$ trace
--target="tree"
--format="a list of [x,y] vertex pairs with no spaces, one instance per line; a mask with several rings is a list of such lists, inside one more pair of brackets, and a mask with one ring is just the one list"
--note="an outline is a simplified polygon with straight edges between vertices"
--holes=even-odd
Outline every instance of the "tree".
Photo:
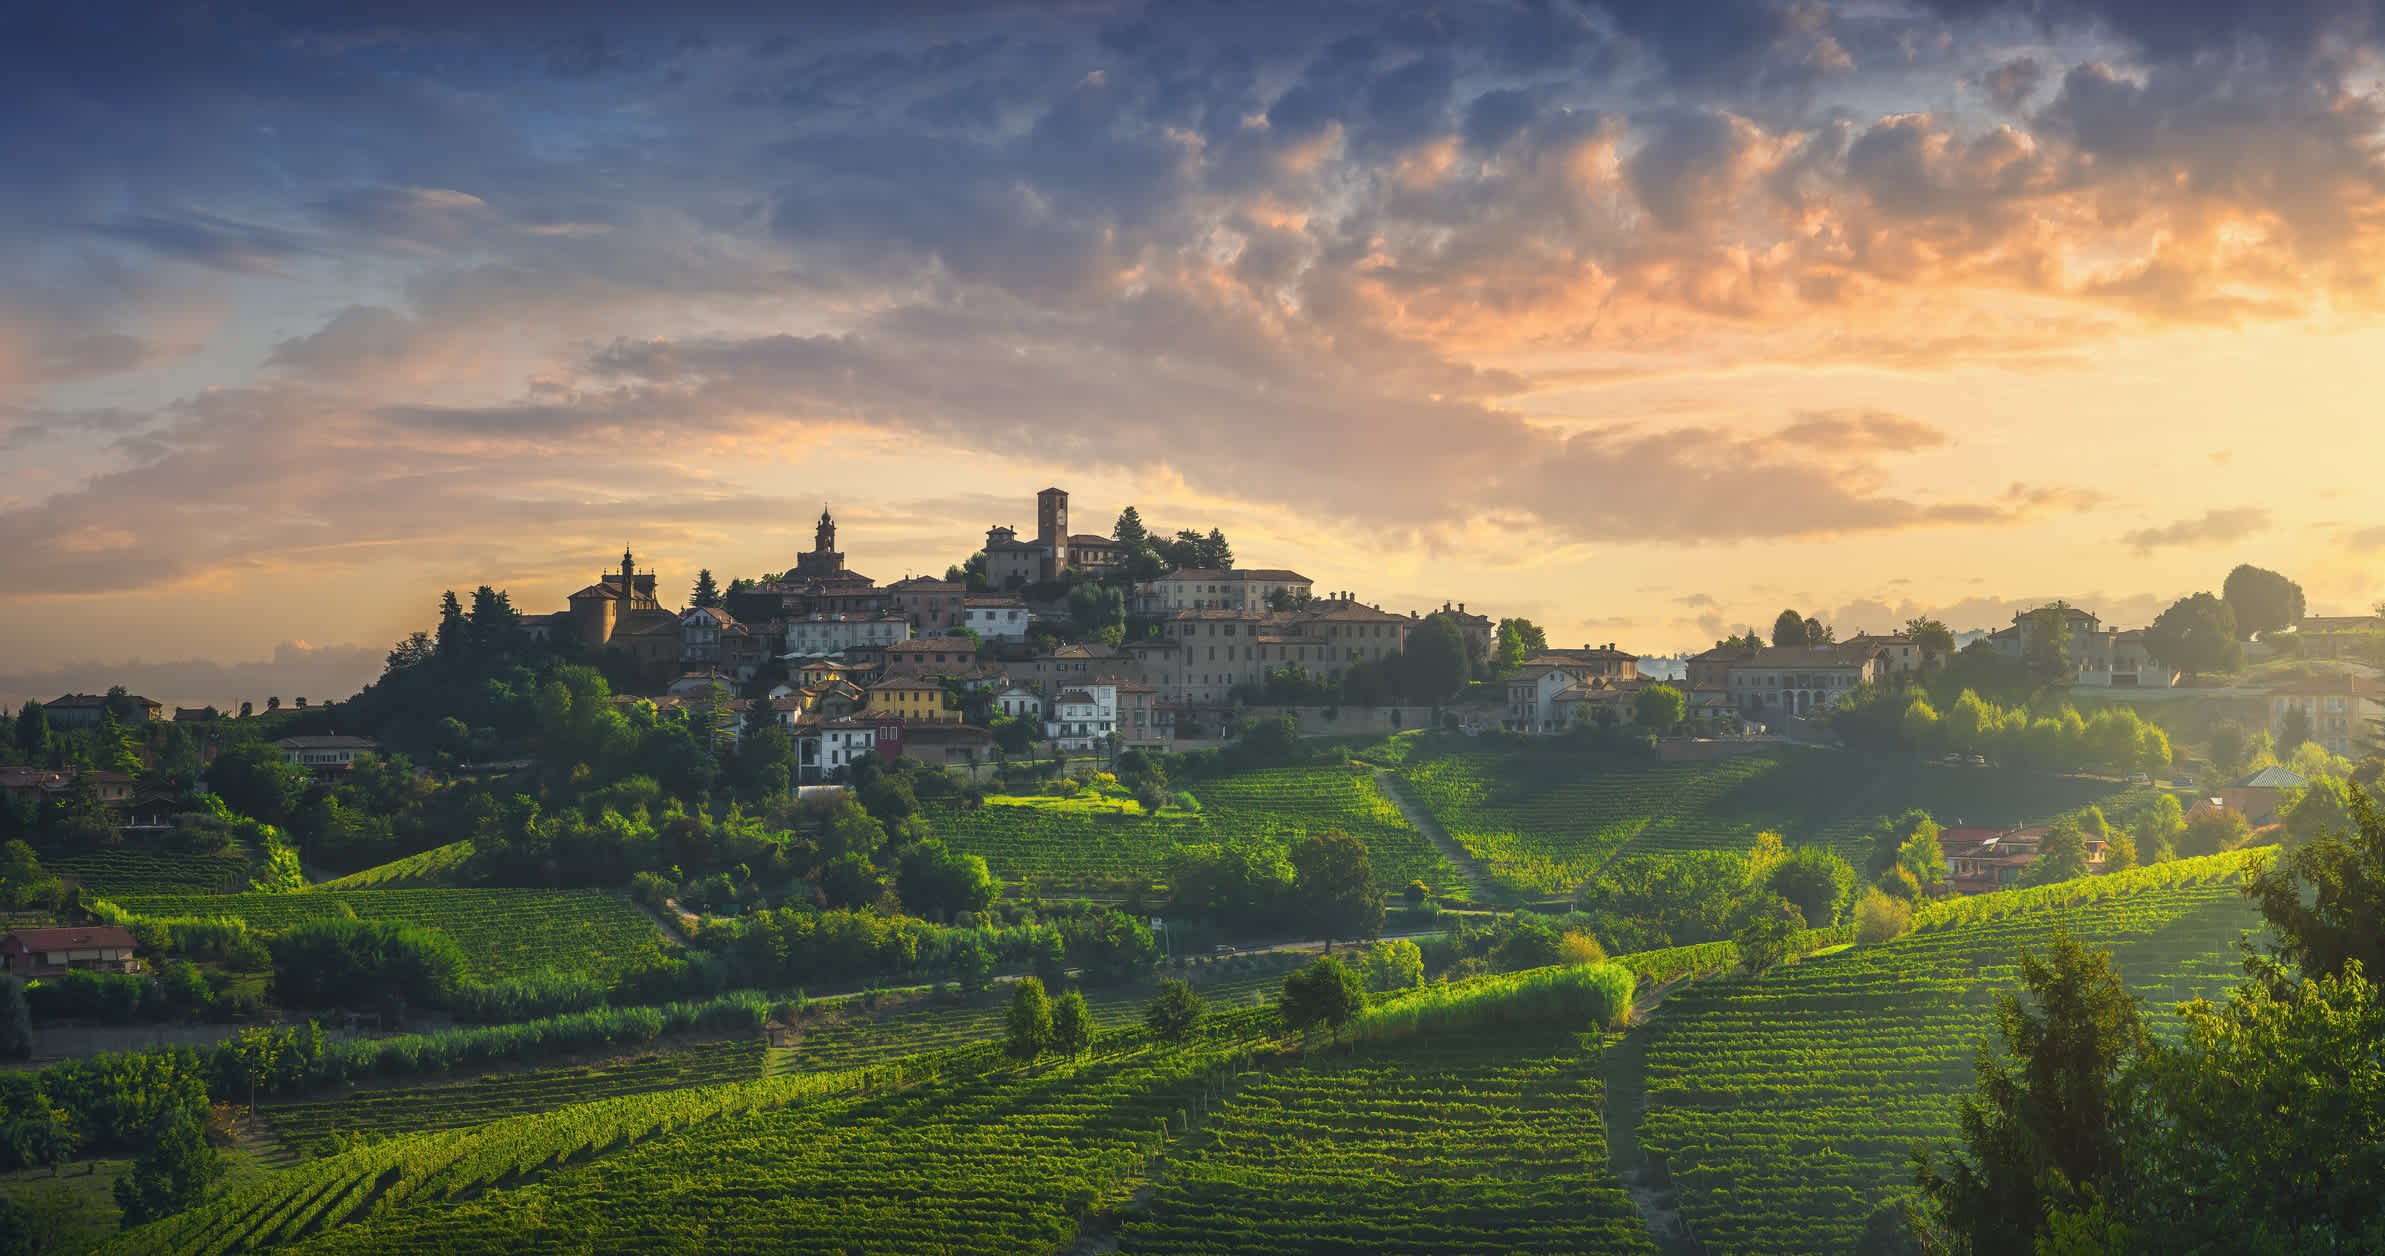
[[1492,663],[1496,673],[1500,675],[1510,674],[1519,669],[1526,655],[1523,639],[1511,621],[1502,620],[1498,626]]
[[286,824],[312,780],[306,769],[288,762],[280,749],[267,742],[245,742],[219,754],[207,770],[208,789],[235,813],[269,824]]
[[2236,629],[2245,639],[2298,624],[2305,612],[2304,592],[2297,583],[2274,571],[2243,564],[2232,570],[2223,582],[2222,597],[2234,617]]
[[1809,617],[1804,620],[1804,639],[1802,644],[1809,647],[1815,647],[1832,644],[1835,640],[1835,630],[1813,617]]
[[932,919],[955,919],[963,914],[986,911],[999,892],[999,885],[981,855],[952,853],[939,842],[931,840],[910,846],[903,854],[897,872],[896,889],[903,906],[913,914]]
[[1409,635],[1401,658],[1402,686],[1408,696],[1417,701],[1436,705],[1445,700],[1468,680],[1468,654],[1462,630],[1447,617],[1436,613],[1425,618]]
[[1685,720],[1687,713],[1687,699],[1680,690],[1668,684],[1654,684],[1643,687],[1635,698],[1635,719],[1640,725],[1650,728],[1660,736],[1669,734]]
[[146,1149],[126,1176],[116,1182],[113,1193],[123,1213],[123,1223],[128,1229],[181,1211],[202,1202],[209,1186],[225,1172],[221,1157],[207,1142],[196,1121],[186,1112],[176,1109],[151,1136]]
[[1362,962],[1364,983],[1370,990],[1378,992],[1409,989],[1423,984],[1423,959],[1421,950],[1415,942],[1405,939],[1390,939],[1378,942],[1367,951]]
[[819,876],[820,889],[829,906],[838,908],[859,909],[876,902],[884,890],[884,885],[870,859],[865,853],[854,851],[835,856],[824,865]]
[[1159,992],[1145,1009],[1144,1022],[1161,1041],[1180,1044],[1188,1038],[1204,1016],[1206,1007],[1187,982],[1170,978],[1160,984]]
[[1941,830],[1934,821],[1925,816],[1898,848],[1895,865],[1905,869],[1922,885],[1932,885],[1944,881],[1949,872],[1939,837]]
[[[469,630],[461,603],[453,589],[443,593],[436,633],[437,650],[441,657],[453,663],[462,660],[469,651]],[[278,709],[278,698],[269,698],[268,709]]]
[[1227,570],[1232,568],[1234,555],[1222,531],[1214,527],[1200,542],[1198,555],[1200,567]]
[[1826,928],[1835,923],[1839,913],[1851,899],[1856,880],[1852,867],[1835,852],[1820,846],[1800,846],[1770,868],[1765,881],[1766,888],[1797,908],[1809,928]]
[[1870,889],[1865,892],[1856,909],[1857,940],[1867,946],[1895,939],[1909,928],[1912,908],[1909,900],[1885,893],[1878,889]]
[[51,733],[44,706],[38,701],[28,700],[18,709],[15,726],[15,739],[20,756],[29,764],[39,765],[47,758]]
[[1136,507],[1130,504],[1124,508],[1114,524],[1112,538],[1118,547],[1131,557],[1147,549],[1150,543],[1150,537]]
[[2372,982],[2385,977],[2385,820],[2365,791],[2349,788],[2345,801],[2352,823],[2315,836],[2255,870],[2244,891],[2270,923],[2272,938],[2268,945],[2274,973],[2282,965],[2312,977],[2341,974],[2357,963]]
[[695,608],[714,608],[721,606],[721,593],[713,575],[708,568],[700,569],[691,593],[691,605]]
[[2091,870],[2082,829],[2075,821],[2064,819],[2054,824],[2040,845],[2037,858],[2028,866],[2022,882],[2028,885],[2044,885],[2073,880],[2089,875]]
[[1337,938],[1370,938],[1380,931],[1384,915],[1382,894],[1374,876],[1369,852],[1363,840],[1336,828],[1301,839],[1290,852],[1294,871],[1293,892],[1301,917],[1330,944]]
[[1925,668],[1945,660],[1954,653],[1954,637],[1947,625],[1938,619],[1926,617],[1914,617],[1905,624],[1904,631],[1919,651]]
[[1288,975],[1278,1004],[1286,1024],[1298,1033],[1321,1025],[1329,1028],[1337,1045],[1341,1030],[1365,1006],[1365,993],[1358,979],[1344,964],[1329,956],[1320,956],[1304,968]]
[[1053,1005],[1050,1015],[1051,1047],[1070,1059],[1083,1055],[1090,1047],[1093,1029],[1089,1010],[1082,992],[1071,990]]
[[1032,1060],[1053,1045],[1053,1021],[1052,1006],[1042,981],[1035,977],[1024,977],[1017,982],[1006,1018],[1006,1049],[1012,1056],[1024,1060]]
[[1750,973],[1761,974],[1788,958],[1798,933],[1804,929],[1806,922],[1797,908],[1785,899],[1774,897],[1770,905],[1756,905],[1746,924],[1732,937],[1744,965]]
[[2230,807],[2210,810],[2186,823],[2176,845],[2176,854],[2187,857],[2199,857],[2239,848],[2250,838],[2250,828],[2243,816]]
[[10,976],[0,976],[0,1058],[15,1059],[29,1058],[34,1050],[34,1035],[29,1006],[22,981]]
[[1800,647],[1807,644],[1806,618],[1792,609],[1785,609],[1777,616],[1771,635],[1772,646],[1781,648]]
[[2083,1211],[2123,1178],[2124,1072],[2151,1047],[2136,999],[2123,987],[2107,952],[2088,952],[2064,932],[2055,935],[2047,963],[2024,948],[2018,957],[2027,997],[2003,996],[1997,1018],[2002,1058],[1983,1051],[1975,1066],[1978,1092],[1960,1103],[1962,1149],[1940,1158],[1924,1150],[1915,1154],[1915,1176],[1923,1196],[1913,1219],[1929,1246],[1965,1255],[2034,1251],[2055,1211]]
[[2232,672],[2242,667],[2243,651],[2234,615],[2225,602],[2205,591],[2178,601],[2159,615],[2145,631],[2145,646],[2150,656],[2189,675]]
[[2058,602],[2027,613],[2022,624],[2024,636],[2023,662],[2033,679],[2040,685],[2067,683],[2076,675],[2070,650],[2074,640],[2065,604]]
[[2281,721],[2277,749],[2281,755],[2288,754],[2311,739],[2313,731],[2311,718],[2300,706],[2289,709]]

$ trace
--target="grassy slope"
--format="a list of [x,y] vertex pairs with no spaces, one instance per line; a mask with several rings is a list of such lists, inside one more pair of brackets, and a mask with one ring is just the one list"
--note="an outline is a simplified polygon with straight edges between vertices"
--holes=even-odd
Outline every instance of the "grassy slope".
[[2148,794],[2110,782],[1998,768],[1977,768],[1821,751],[1791,751],[1701,763],[1671,763],[1586,756],[1557,747],[1491,752],[1451,751],[1413,756],[1402,774],[1453,837],[1483,861],[1492,876],[1518,894],[1569,893],[1615,856],[1709,849],[1745,850],[1761,830],[1779,831],[1789,843],[1828,845],[1859,865],[1868,853],[1866,838],[1879,821],[1918,806],[1948,825],[2040,822],[2095,802],[2116,814],[2133,809]]
[[1974,1052],[1991,1034],[1995,1000],[2017,987],[2017,950],[2042,944],[2060,926],[2090,946],[2113,948],[2122,977],[2157,1006],[2225,991],[2239,974],[2229,944],[2256,920],[2231,883],[2150,889],[2074,907],[2005,916],[1815,958],[1756,978],[1742,976],[1699,982],[1673,995],[1644,1027],[1648,1113],[1639,1135],[1647,1148],[1662,1156],[1681,1192],[1680,1209],[1708,1250],[1717,1253],[1811,1253],[1851,1251],[1870,1215],[1910,1184],[1909,1150],[1953,1137],[1955,1103],[1972,1088]]
[[319,884],[313,888],[332,891],[433,887],[453,885],[455,876],[475,851],[469,839],[428,850]]

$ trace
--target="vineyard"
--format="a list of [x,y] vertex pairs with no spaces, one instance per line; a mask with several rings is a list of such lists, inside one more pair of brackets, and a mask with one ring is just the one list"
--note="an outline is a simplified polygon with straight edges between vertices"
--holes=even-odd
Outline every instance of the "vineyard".
[[[1193,1105],[1245,1056],[1239,1049],[1165,1050],[1144,1047],[1130,1034],[1084,1062],[986,1070],[908,1086],[801,1092],[811,1102],[724,1108],[703,1124],[640,1140],[633,1135],[642,1116],[600,1109],[670,1106],[680,1093],[612,1101],[556,1114],[531,1138],[497,1134],[508,1122],[455,1141],[481,1144],[467,1151],[441,1146],[427,1170],[407,1157],[376,1163],[360,1152],[358,1168],[318,1187],[319,1196],[352,1191],[359,1172],[376,1172],[395,1181],[377,1217],[316,1236],[293,1251],[326,1253],[721,1252],[1009,1253],[1052,1250],[1074,1235],[1078,1218],[1111,1188],[1140,1172]],[[537,1181],[472,1196],[475,1189],[544,1165],[552,1169]],[[572,1146],[599,1148],[630,1144],[587,1163],[568,1163]],[[140,1250],[180,1253],[222,1250],[177,1239]],[[757,1090],[810,1079],[783,1079],[743,1089]],[[286,1203],[294,1216],[311,1205]],[[1259,1027],[1247,1016],[1237,1031]]]
[[280,930],[307,919],[353,914],[360,919],[405,920],[450,934],[464,950],[473,978],[489,980],[521,976],[541,969],[609,978],[636,964],[662,957],[663,937],[650,919],[624,896],[594,890],[464,889],[405,889],[200,896],[124,896],[110,900],[126,912],[149,917],[237,917],[262,930]]
[[117,850],[104,850],[44,859],[45,872],[79,883],[86,898],[126,895],[209,894],[245,889],[255,872],[250,859],[241,853],[195,855]]
[[2059,925],[2090,946],[2113,948],[2122,978],[2158,1008],[2195,995],[2220,995],[2239,976],[2229,944],[2257,920],[2234,887],[2232,868],[2211,862],[2132,893],[2047,909],[2013,911],[1811,959],[1755,977],[1735,976],[1695,983],[1676,992],[1645,1027],[1648,1113],[1638,1134],[1680,1187],[1680,1210],[1705,1249],[1718,1253],[1802,1253],[1851,1250],[1870,1217],[1909,1185],[1911,1148],[1953,1138],[1955,1101],[1971,1089],[1974,1052],[1992,1033],[1994,1001],[2016,985],[2018,949],[2042,944]]
[[319,884],[316,889],[339,891],[370,889],[391,889],[449,885],[474,853],[473,843],[465,839]]
[[1455,840],[1482,861],[1492,878],[1509,891],[1533,896],[1569,893],[1616,856],[1716,849],[1745,850],[1760,831],[1778,831],[1788,843],[1828,845],[1860,866],[1876,824],[1913,807],[1928,811],[1944,825],[2040,822],[2094,803],[2123,814],[2151,795],[2107,781],[1807,750],[1694,763],[1668,763],[1566,754],[1534,748],[1510,753],[1465,752],[1415,757],[1402,775]]
[[1607,1163],[1596,1039],[1542,1031],[1488,1035],[1429,1035],[1348,1058],[1327,1054],[1304,1066],[1248,1080],[1180,1152],[1148,1205],[1128,1215],[1119,1246],[1125,1253],[1300,1252],[1408,1253],[1655,1252],[1639,1216]]
[[1145,816],[1108,808],[1051,806],[936,807],[929,813],[929,825],[953,850],[983,856],[996,876],[1011,882],[1040,880],[1083,885],[1162,877],[1168,856],[1184,844],[1256,841],[1287,845],[1304,834],[1339,828],[1359,837],[1369,846],[1378,882],[1393,889],[1419,879],[1438,890],[1461,894],[1465,883],[1424,837],[1410,829],[1374,782],[1370,768],[1263,769],[1194,785],[1201,811]]
[[765,1048],[758,1039],[710,1043],[642,1057],[610,1066],[537,1070],[453,1086],[364,1091],[343,1099],[275,1105],[259,1109],[263,1120],[286,1145],[302,1152],[319,1150],[335,1134],[385,1135],[460,1128],[601,1099],[760,1078]]
[[[999,1040],[1005,1035],[1008,987],[999,985],[994,993],[963,1004],[935,998],[906,1002],[874,1015],[813,1026],[802,1031],[785,1067],[807,1071],[843,1069],[906,1055]],[[1101,1030],[1139,1024],[1144,1009],[1156,992],[1154,984],[1139,982],[1121,986],[1089,987],[1083,990],[1095,1025]],[[1196,992],[1213,1010],[1244,1009],[1271,1003],[1284,984],[1281,972],[1197,985]]]

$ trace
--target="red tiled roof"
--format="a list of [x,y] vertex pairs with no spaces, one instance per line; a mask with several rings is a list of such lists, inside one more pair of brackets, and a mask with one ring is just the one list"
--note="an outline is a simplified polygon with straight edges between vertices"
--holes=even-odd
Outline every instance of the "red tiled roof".
[[109,948],[132,948],[136,944],[128,930],[119,926],[89,926],[83,927],[41,928],[16,930],[5,936],[15,939],[28,951],[42,951]]

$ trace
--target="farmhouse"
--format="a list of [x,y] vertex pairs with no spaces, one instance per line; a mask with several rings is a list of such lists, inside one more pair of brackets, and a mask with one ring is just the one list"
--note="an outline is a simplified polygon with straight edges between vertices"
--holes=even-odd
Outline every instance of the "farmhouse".
[[59,975],[69,971],[128,973],[138,970],[134,941],[128,930],[119,926],[23,929],[0,937],[0,972],[22,979]]
[[288,736],[273,743],[288,763],[308,768],[318,777],[336,776],[353,770],[356,755],[378,752],[378,743],[368,738],[344,735]]

